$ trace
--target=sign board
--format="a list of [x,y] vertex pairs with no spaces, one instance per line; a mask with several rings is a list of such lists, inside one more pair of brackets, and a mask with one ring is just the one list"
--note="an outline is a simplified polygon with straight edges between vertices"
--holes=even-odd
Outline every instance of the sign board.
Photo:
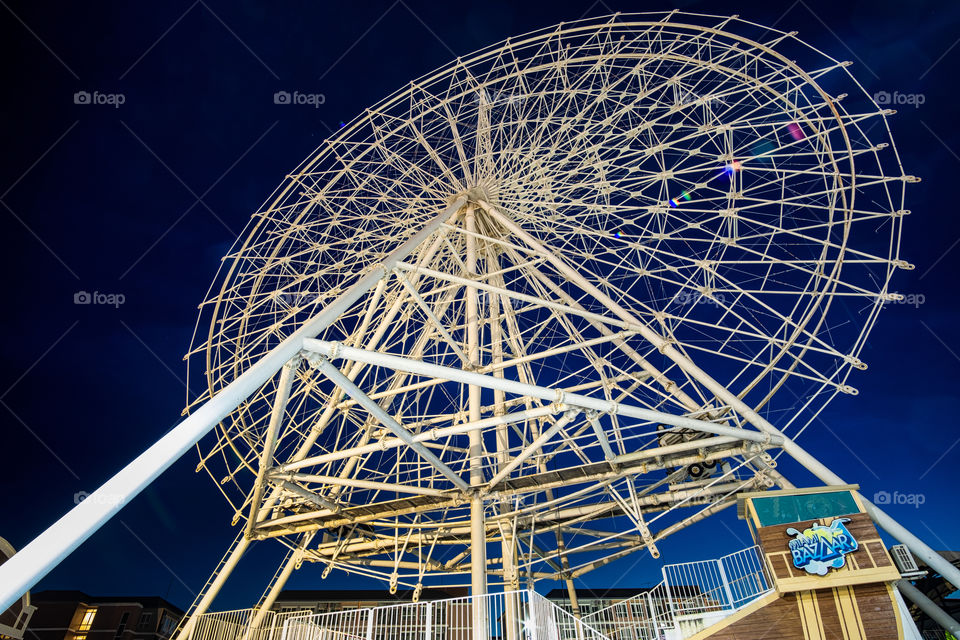
[[850,522],[850,518],[835,518],[828,527],[817,523],[801,531],[792,527],[786,529],[786,534],[794,537],[789,542],[789,547],[795,567],[803,570],[810,574],[825,576],[830,569],[840,569],[845,565],[846,555],[857,550],[859,546],[857,541],[845,525]]

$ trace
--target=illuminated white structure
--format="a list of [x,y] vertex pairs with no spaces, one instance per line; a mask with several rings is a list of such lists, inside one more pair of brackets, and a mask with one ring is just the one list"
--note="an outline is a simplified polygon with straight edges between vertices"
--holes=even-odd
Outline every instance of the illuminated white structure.
[[[840,63],[787,34],[739,20],[673,12],[579,21],[521,36],[454,62],[410,84],[341,129],[280,186],[227,257],[203,307],[190,360],[192,376],[204,378],[208,392],[190,402],[190,417],[100,490],[100,496],[134,495],[199,439],[201,463],[229,500],[239,532],[191,612],[204,613],[252,540],[275,538],[290,549],[258,603],[265,613],[292,572],[304,563],[366,575],[418,589],[437,576],[460,575],[478,596],[491,584],[511,591],[548,579],[571,580],[641,549],[658,558],[658,541],[733,504],[738,491],[793,486],[776,468],[776,458],[786,453],[827,484],[844,483],[794,441],[837,393],[856,394],[848,380],[882,303],[899,298],[887,288],[895,270],[913,268],[898,255],[906,183],[917,180],[903,172],[881,111]],[[3,602],[32,584],[120,507],[106,500],[88,499],[1,569]],[[945,575],[957,570],[877,508],[873,520]]]

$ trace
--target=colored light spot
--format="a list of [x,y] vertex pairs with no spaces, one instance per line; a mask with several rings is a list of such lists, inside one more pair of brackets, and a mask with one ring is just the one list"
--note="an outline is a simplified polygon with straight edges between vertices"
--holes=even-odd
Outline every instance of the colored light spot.
[[670,205],[675,208],[679,206],[680,200],[690,201],[691,199],[690,191],[684,190],[679,197],[673,198],[669,200]]
[[793,139],[797,141],[803,140],[805,137],[804,131],[797,122],[792,122],[787,125],[788,131]]
[[621,233],[618,231],[619,232],[615,232],[614,235],[616,238],[621,239],[622,237]]
[[725,166],[724,170],[729,176],[741,170],[742,166],[740,161],[733,160],[735,161]]

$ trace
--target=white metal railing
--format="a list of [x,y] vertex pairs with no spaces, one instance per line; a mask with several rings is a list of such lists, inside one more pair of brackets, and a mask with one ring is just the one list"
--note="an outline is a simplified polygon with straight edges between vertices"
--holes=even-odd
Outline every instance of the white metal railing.
[[502,640],[610,640],[534,591],[523,590],[475,597],[466,597],[290,617],[284,624],[278,640],[488,640],[495,638]]
[[663,581],[651,590],[582,617],[584,623],[612,640],[651,640],[663,637],[686,638],[770,591],[773,587],[758,546],[754,546],[713,560],[667,565],[662,568]]
[[536,629],[527,636],[531,640],[612,640],[570,613],[537,593],[530,591],[529,595],[531,607],[531,621],[536,625]]
[[663,637],[681,640],[771,590],[771,583],[758,547],[751,547],[715,560],[666,565],[662,568],[663,581],[651,590],[605,608],[579,619],[535,592],[527,590],[313,614],[298,612],[279,614],[268,611],[256,629],[252,625],[257,610],[251,609],[204,614],[198,618],[190,640],[658,640]]
[[738,552],[730,554],[719,559],[719,564],[729,587],[728,596],[731,608],[738,609],[747,603],[771,591],[773,587],[762,553],[759,546],[753,546]]
[[665,584],[661,582],[654,589],[614,604],[583,617],[582,622],[613,640],[651,640],[660,637],[659,630],[673,627],[673,617],[667,597]]
[[267,610],[258,626],[253,626],[257,613],[256,607],[238,610],[209,613],[198,616],[189,640],[279,640],[282,629],[285,621],[290,618],[305,615],[305,611],[279,613]]

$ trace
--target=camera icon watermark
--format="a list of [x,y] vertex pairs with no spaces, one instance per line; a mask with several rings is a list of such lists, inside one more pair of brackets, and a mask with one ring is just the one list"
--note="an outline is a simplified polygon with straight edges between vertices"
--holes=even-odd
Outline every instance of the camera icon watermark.
[[888,492],[883,490],[875,492],[873,498],[873,502],[878,505],[908,505],[918,509],[926,500],[925,494],[913,493],[902,493],[898,491]]
[[695,290],[688,290],[684,289],[676,293],[672,298],[671,302],[680,306],[696,305],[698,304],[715,306],[720,307],[725,303],[725,296],[722,294],[715,294],[707,295]]
[[274,305],[284,310],[295,309],[301,309],[315,305],[323,301],[323,295],[313,292],[279,292],[274,297]]
[[104,305],[118,307],[125,303],[126,299],[124,294],[116,293],[103,293],[96,291],[91,293],[86,291],[80,291],[74,292],[73,301],[75,305]]
[[302,93],[298,91],[289,92],[285,91],[278,91],[274,93],[273,100],[274,104],[281,105],[309,105],[317,108],[321,105],[325,104],[325,95],[320,93]]
[[712,107],[717,107],[728,106],[728,104],[722,97],[711,94],[700,94],[690,91],[685,90],[681,88],[677,90],[676,99],[678,105],[692,106],[697,105],[708,105]]
[[915,293],[909,294],[899,294],[897,297],[884,299],[882,303],[884,306],[897,305],[901,305],[912,306],[916,309],[925,303],[926,299],[925,294]]
[[523,94],[504,91],[490,91],[486,89],[482,89],[473,93],[473,102],[476,103],[489,106],[500,105],[515,105],[527,99],[527,96]]
[[89,92],[85,91],[74,92],[73,99],[74,104],[81,105],[106,105],[118,108],[127,101],[124,94],[120,93],[102,93],[98,91]]
[[477,298],[479,309],[490,309],[492,304],[498,301],[502,309],[513,309],[513,299],[509,297],[491,293],[484,290],[477,291]]
[[124,501],[124,497],[120,494],[103,494],[91,493],[82,490],[74,493],[74,505],[88,500],[96,504],[113,505],[121,505]]
[[878,91],[873,96],[874,101],[879,105],[911,105],[917,108],[926,102],[925,94],[919,93],[902,93],[895,91],[892,93],[885,91]]

